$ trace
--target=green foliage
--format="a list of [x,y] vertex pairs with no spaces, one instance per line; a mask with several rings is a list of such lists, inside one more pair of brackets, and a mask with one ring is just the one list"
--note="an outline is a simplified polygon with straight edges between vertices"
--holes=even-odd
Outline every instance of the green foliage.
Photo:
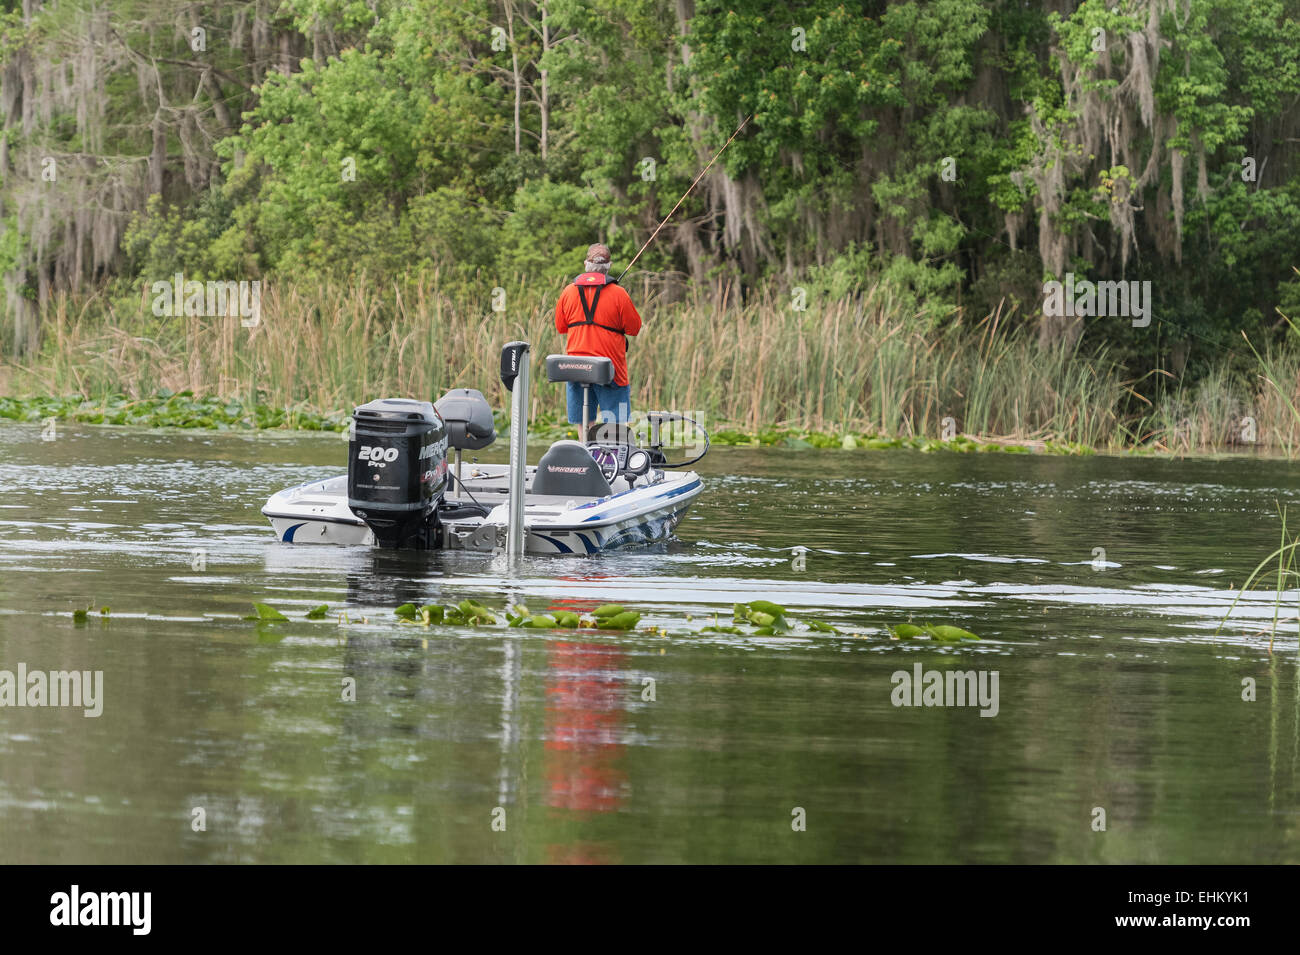
[[254,614],[246,619],[268,622],[283,621],[288,619],[284,614],[269,605],[262,603],[253,603]]
[[965,641],[980,641],[979,637],[967,630],[951,625],[936,625],[928,624],[921,626],[908,623],[897,624],[889,628],[890,635],[895,639],[902,640],[923,639],[927,638],[937,642],[958,643]]
[[[56,293],[101,286],[137,341],[161,331],[133,302],[150,281],[169,276],[304,283],[361,280],[385,290],[413,277],[472,299],[521,279],[555,290],[579,269],[585,245],[600,239],[625,263],[743,118],[749,123],[638,263],[673,298],[685,280],[729,304],[771,283],[805,287],[812,297],[857,302],[887,297],[904,330],[930,336],[1003,307],[1004,322],[1034,332],[1043,275],[1061,261],[1041,250],[1059,247],[1076,273],[1155,282],[1154,328],[1141,336],[1121,322],[1088,324],[1080,364],[1104,354],[1123,368],[1136,407],[1161,401],[1171,350],[1187,351],[1185,387],[1226,361],[1238,375],[1251,365],[1239,333],[1265,344],[1287,341],[1274,310],[1300,303],[1293,265],[1300,238],[1300,163],[1294,133],[1300,102],[1300,17],[1294,0],[1194,0],[1175,6],[1089,0],[1057,10],[1008,0],[810,0],[779,9],[758,0],[704,0],[681,6],[637,0],[288,0],[271,11],[230,0],[205,5],[208,49],[196,52],[163,0],[120,0],[110,33],[96,32],[93,8],[75,4],[7,5],[0,19],[0,60],[40,103],[34,119],[4,118],[6,167],[0,193],[0,272],[7,282],[5,342],[26,349],[29,305],[51,279]],[[62,91],[32,64],[96,61],[95,84]],[[868,415],[901,433],[891,395]],[[58,185],[38,178],[45,156],[59,159]],[[374,317],[383,334],[394,331],[383,308]],[[1243,181],[1243,161],[1253,161],[1259,176]]]
[[[590,224],[597,202],[591,192],[578,186],[543,180],[521,186],[514,198],[514,209],[507,219],[500,233],[499,266],[504,276],[527,275],[552,285],[561,285],[579,272],[585,251],[592,239]],[[545,244],[538,241],[540,236],[546,236]]]
[[217,430],[272,429],[283,428],[318,431],[341,431],[347,427],[349,416],[342,413],[324,415],[314,411],[280,408],[263,404],[247,405],[238,400],[212,396],[197,398],[189,391],[174,393],[162,392],[149,398],[133,399],[120,393],[92,399],[84,396],[17,398],[0,396],[0,419],[37,423],[49,418],[99,425],[132,425],[144,427],[196,428]]
[[[499,614],[473,598],[467,598],[454,605],[417,605],[407,602],[391,611],[400,626],[416,626],[427,632],[436,626],[507,629],[636,631],[641,636],[667,637],[671,634],[664,626],[639,626],[643,613],[616,605],[604,605],[587,614],[561,609],[535,614],[522,605],[509,605]],[[716,613],[701,626],[688,613],[683,622],[685,635],[712,633],[747,637],[786,635],[806,640],[818,636],[862,638],[868,634],[858,631],[847,632],[826,621],[809,617],[795,624],[787,620],[784,607],[768,601],[758,600],[732,607],[737,627],[720,624]],[[326,619],[328,605],[320,605],[292,618],[266,603],[253,602],[254,613],[243,619],[255,622],[259,642],[277,642],[285,637],[285,628],[277,625],[297,620],[317,621]],[[925,638],[953,644],[981,639],[971,632],[951,625],[924,625],[899,624],[884,630],[895,639]],[[71,612],[76,625],[85,625],[94,604]],[[338,613],[337,624],[372,623],[369,617],[352,618],[345,612]],[[102,623],[108,624],[111,608],[103,605],[99,611]]]

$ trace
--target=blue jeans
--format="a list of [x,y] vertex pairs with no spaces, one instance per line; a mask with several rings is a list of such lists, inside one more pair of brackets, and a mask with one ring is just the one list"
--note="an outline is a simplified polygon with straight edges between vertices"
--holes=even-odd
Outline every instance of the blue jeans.
[[[593,423],[602,419],[608,422],[626,423],[630,416],[630,385],[619,386],[612,385],[591,385],[588,408],[588,422]],[[567,403],[568,419],[570,423],[580,424],[582,420],[583,388],[575,382],[568,382],[567,387]]]

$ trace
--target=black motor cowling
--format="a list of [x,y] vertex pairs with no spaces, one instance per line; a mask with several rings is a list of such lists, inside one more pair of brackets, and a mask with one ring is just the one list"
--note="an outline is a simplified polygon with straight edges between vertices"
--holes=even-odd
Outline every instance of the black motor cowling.
[[371,528],[378,546],[386,548],[424,548],[432,546],[436,535],[434,514],[447,484],[447,428],[432,403],[403,399],[379,399],[354,409],[348,476],[348,506]]

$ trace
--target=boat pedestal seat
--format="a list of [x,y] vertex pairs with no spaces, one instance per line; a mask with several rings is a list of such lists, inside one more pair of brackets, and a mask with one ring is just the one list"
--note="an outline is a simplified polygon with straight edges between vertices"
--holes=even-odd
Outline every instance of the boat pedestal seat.
[[582,355],[559,355],[553,354],[546,357],[546,371],[549,382],[572,382],[584,385],[608,385],[614,381],[614,367],[610,358]]
[[458,388],[449,391],[434,404],[446,424],[449,447],[456,450],[480,450],[494,443],[496,435],[491,407],[478,389]]

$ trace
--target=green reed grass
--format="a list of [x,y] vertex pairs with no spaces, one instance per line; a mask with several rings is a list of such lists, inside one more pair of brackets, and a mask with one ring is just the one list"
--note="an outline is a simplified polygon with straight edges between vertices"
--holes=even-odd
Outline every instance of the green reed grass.
[[[689,293],[676,299],[642,281],[628,283],[646,322],[630,351],[635,406],[702,412],[714,426],[726,423],[754,432],[774,428],[937,437],[950,417],[957,432],[991,438],[1064,442],[1118,449],[1145,437],[1172,449],[1183,417],[1220,415],[1246,401],[1208,391],[1198,405],[1159,408],[1137,426],[1123,417],[1133,386],[1107,356],[1040,349],[1017,315],[1000,310],[975,321],[957,320],[934,332],[880,283],[852,295],[810,295],[807,309],[795,311],[787,293],[768,286],[741,301],[733,286],[717,294]],[[250,329],[227,317],[158,318],[150,314],[148,294],[134,300],[57,295],[43,312],[43,348],[34,361],[0,370],[0,389],[11,394],[151,395],[183,391],[329,414],[382,394],[435,398],[453,385],[479,388],[496,405],[505,401],[497,376],[500,346],[511,339],[527,339],[540,355],[564,349],[552,321],[557,288],[539,287],[523,276],[474,282],[431,274],[393,280],[319,284],[270,282],[263,286],[260,324]],[[532,413],[563,407],[561,389],[542,381],[534,388]],[[1205,423],[1187,443],[1216,448],[1223,428]],[[1298,359],[1281,353],[1271,358],[1278,373],[1296,370]],[[504,288],[505,311],[493,310],[493,286]],[[1288,451],[1300,447],[1299,427],[1283,436]],[[1278,395],[1264,387],[1265,398],[1280,407]],[[1226,395],[1227,379],[1213,386]]]
[[1216,633],[1221,632],[1244,593],[1252,589],[1255,584],[1269,577],[1273,577],[1274,591],[1273,619],[1270,631],[1269,652],[1272,653],[1279,623],[1289,620],[1300,621],[1300,606],[1297,607],[1297,617],[1282,618],[1282,603],[1287,583],[1300,579],[1300,571],[1297,567],[1297,551],[1300,547],[1300,538],[1288,539],[1287,522],[1285,507],[1279,510],[1280,524],[1280,545],[1254,568],[1243,584],[1239,592],[1223,618]]

